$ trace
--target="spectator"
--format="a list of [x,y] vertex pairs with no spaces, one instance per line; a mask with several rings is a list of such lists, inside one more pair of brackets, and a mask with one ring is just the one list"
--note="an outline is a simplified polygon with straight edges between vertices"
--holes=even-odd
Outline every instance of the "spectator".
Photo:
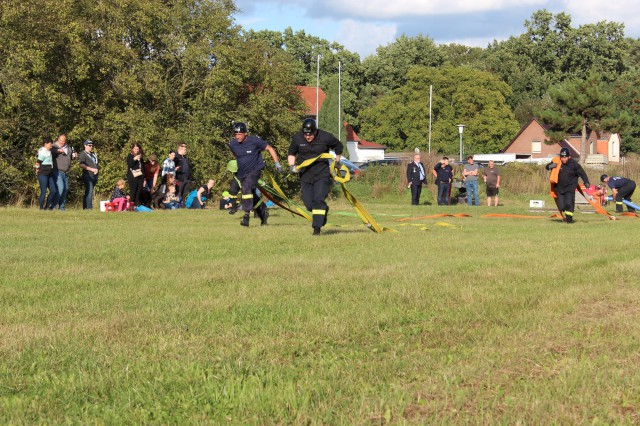
[[234,205],[230,194],[229,191],[224,191],[220,200],[220,207],[219,205],[220,210],[231,209]]
[[171,174],[175,176],[175,171],[176,167],[175,162],[176,153],[174,150],[170,150],[168,158],[164,160],[162,168],[161,177],[163,177],[167,175],[167,174]]
[[180,199],[176,192],[176,188],[174,184],[167,185],[167,191],[163,200],[163,204],[165,209],[172,210],[180,208]]
[[145,176],[145,180],[144,187],[149,193],[153,193],[156,187],[158,177],[160,173],[160,166],[157,161],[157,156],[154,154],[150,154],[148,160],[144,164]]
[[116,210],[120,212],[128,203],[130,196],[125,193],[125,181],[121,178],[117,183],[112,192],[110,200],[113,204],[117,206]]
[[444,205],[448,205],[453,177],[453,170],[449,163],[448,157],[443,157],[436,165],[432,171],[432,173],[435,177],[435,183],[438,187],[437,202],[439,206]]
[[187,155],[187,145],[181,142],[178,146],[177,153],[175,157],[175,183],[178,195],[181,199],[181,203],[184,203],[186,190],[192,179],[190,164]]
[[197,190],[192,191],[189,195],[189,199],[186,204],[188,208],[193,209],[204,209],[206,201],[211,200],[211,190],[215,184],[215,182],[213,179],[209,179],[207,184],[203,185]]
[[131,147],[131,151],[128,155],[126,160],[127,166],[127,176],[130,192],[130,199],[137,206],[141,206],[141,199],[144,180],[144,172],[143,151],[141,145],[137,143],[133,143]]
[[70,169],[72,160],[76,158],[76,154],[72,147],[67,144],[67,137],[65,134],[61,134],[54,145],[52,151],[54,169],[53,174],[56,185],[58,196],[58,203],[50,208],[58,207],[61,212],[65,210],[69,181],[68,176]]
[[473,156],[467,156],[467,163],[464,167],[463,175],[464,177],[468,204],[471,206],[475,204],[475,206],[480,206],[478,187],[478,175],[479,169],[478,165],[474,163]]
[[422,186],[426,181],[426,174],[424,165],[421,161],[421,155],[417,152],[414,156],[414,161],[408,164],[407,169],[407,174],[408,188],[411,188],[412,200],[412,205],[419,205]]
[[83,198],[83,209],[91,210],[92,208],[93,191],[98,179],[99,168],[97,155],[93,151],[94,143],[90,140],[86,140],[84,143],[84,151],[80,154],[79,159],[80,166],[83,170],[82,177],[85,187],[85,192]]
[[487,206],[491,206],[491,197],[494,197],[494,206],[498,207],[499,199],[499,190],[501,177],[500,174],[500,170],[496,168],[493,160],[489,160],[488,167],[483,169],[483,179],[486,184]]
[[[37,151],[36,173],[40,188],[39,205],[40,210],[52,208],[57,202],[57,190],[53,173],[54,170],[52,152],[53,142],[51,138],[45,137],[43,140],[43,146]],[[46,198],[47,188],[49,189],[49,194]]]

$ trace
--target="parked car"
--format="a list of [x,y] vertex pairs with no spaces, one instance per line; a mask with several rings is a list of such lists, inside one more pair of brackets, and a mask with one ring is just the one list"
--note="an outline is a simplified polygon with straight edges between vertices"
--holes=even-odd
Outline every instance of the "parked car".
[[371,167],[376,166],[381,166],[398,165],[402,163],[402,161],[398,158],[384,158],[386,159],[376,160],[372,160],[366,163],[364,163],[359,166],[361,170],[365,170]]
[[[350,161],[344,158],[340,158],[340,164],[346,166],[350,173],[357,176],[360,172],[360,167],[356,165]],[[342,172],[343,176],[344,178],[344,172],[343,174]]]

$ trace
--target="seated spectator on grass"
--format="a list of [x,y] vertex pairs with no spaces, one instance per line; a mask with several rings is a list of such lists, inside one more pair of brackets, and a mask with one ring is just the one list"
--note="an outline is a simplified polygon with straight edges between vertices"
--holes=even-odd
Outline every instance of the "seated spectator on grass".
[[170,210],[178,209],[180,206],[180,198],[177,194],[175,185],[172,184],[167,186],[167,191],[164,198],[163,203],[165,209]]
[[220,201],[220,210],[230,209],[232,208],[234,204],[230,194],[229,191],[225,191],[222,193],[222,197]]
[[162,177],[160,186],[158,188],[152,195],[152,207],[157,208],[164,207],[163,202],[164,198],[167,193],[167,189],[169,185],[174,185],[174,174],[167,174]]
[[193,190],[189,195],[186,204],[187,207],[191,209],[204,209],[207,200],[211,199],[211,190],[215,184],[215,182],[213,179],[209,179],[207,184],[203,185],[197,190]]
[[122,211],[123,209],[128,203],[130,197],[125,192],[125,181],[121,178],[117,183],[111,194],[110,202],[116,206],[116,211]]

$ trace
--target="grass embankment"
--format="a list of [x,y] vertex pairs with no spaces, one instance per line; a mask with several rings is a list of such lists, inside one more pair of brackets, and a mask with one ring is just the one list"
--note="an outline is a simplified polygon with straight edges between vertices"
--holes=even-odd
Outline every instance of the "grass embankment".
[[[377,235],[358,225],[357,218],[337,213],[352,211],[340,201],[331,204],[331,226],[319,237],[312,237],[309,223],[274,210],[268,227],[241,228],[238,217],[214,210],[146,213],[42,212],[31,209],[3,209],[0,235],[0,424],[31,423],[321,423],[325,424],[462,422],[467,423],[637,423],[640,404],[640,320],[640,249],[636,242],[639,219],[631,218],[613,222],[596,215],[579,214],[571,227],[552,219],[488,219],[479,215],[491,212],[526,213],[525,202],[494,208],[408,206],[362,200],[383,224],[399,231]],[[423,219],[401,227],[393,215],[425,215],[446,211],[471,212],[472,218]]]

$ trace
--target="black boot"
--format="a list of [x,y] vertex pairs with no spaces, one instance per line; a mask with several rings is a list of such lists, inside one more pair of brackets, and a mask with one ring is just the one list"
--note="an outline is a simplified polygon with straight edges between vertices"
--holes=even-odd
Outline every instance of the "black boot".
[[239,205],[236,204],[232,205],[231,210],[230,208],[229,214],[233,215],[234,214],[238,211],[238,206]]
[[245,213],[245,214],[243,217],[243,218],[240,223],[242,225],[240,226],[244,226],[248,227],[249,226],[249,222],[250,218],[249,213]]
[[313,230],[313,234],[311,234],[315,236],[320,235],[320,230],[322,229],[318,227],[314,227]]
[[572,224],[573,222],[574,224],[573,217],[572,215],[566,215],[566,223],[568,224]]
[[268,209],[267,211],[266,208],[262,216],[261,221],[261,226],[265,226],[269,224],[267,222],[269,215]]

